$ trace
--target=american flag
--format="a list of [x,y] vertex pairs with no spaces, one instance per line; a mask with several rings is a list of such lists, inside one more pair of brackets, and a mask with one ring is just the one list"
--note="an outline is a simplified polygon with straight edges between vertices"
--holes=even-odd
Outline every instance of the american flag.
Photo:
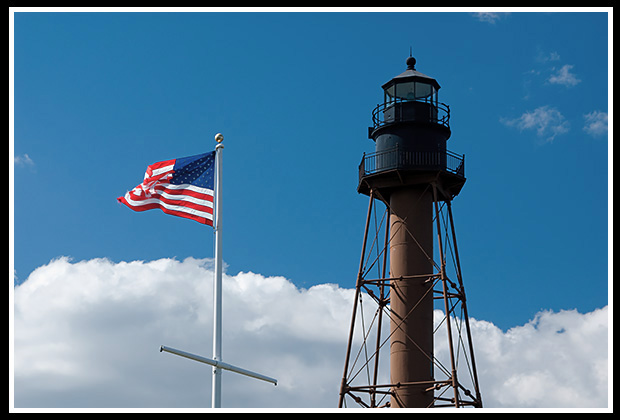
[[147,167],[143,182],[117,200],[135,211],[142,211],[159,208],[165,213],[194,220],[200,223],[213,226],[214,175],[215,159],[215,151],[183,158],[162,161],[152,164]]

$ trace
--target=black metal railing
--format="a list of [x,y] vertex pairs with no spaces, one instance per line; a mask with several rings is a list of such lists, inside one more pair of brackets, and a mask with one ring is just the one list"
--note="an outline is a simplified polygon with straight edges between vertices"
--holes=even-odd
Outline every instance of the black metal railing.
[[359,175],[360,179],[365,176],[395,169],[404,170],[443,170],[464,178],[464,155],[460,155],[447,150],[441,151],[414,151],[402,150],[397,144],[395,147],[383,151],[366,154],[363,157],[359,167]]
[[449,106],[443,103],[426,100],[408,100],[397,99],[377,105],[372,112],[373,128],[377,129],[387,124],[407,121],[426,122],[434,123],[449,128],[450,110]]

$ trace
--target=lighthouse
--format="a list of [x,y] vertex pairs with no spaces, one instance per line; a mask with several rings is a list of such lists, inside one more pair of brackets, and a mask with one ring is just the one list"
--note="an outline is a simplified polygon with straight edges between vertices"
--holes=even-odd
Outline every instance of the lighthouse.
[[[451,136],[449,106],[439,101],[440,84],[433,78],[417,70],[416,59],[411,56],[406,59],[406,70],[382,85],[383,99],[372,111],[372,125],[368,127],[368,138],[374,142],[375,151],[364,155],[360,164],[357,191],[370,197],[360,264],[356,284],[356,295],[350,329],[344,373],[340,389],[339,406],[344,406],[347,397],[364,407],[393,407],[482,406],[479,390],[463,284],[459,261],[452,276],[446,269],[447,247],[454,262],[459,260],[451,207],[451,203],[465,185],[464,156],[448,151],[447,143]],[[355,329],[359,328],[358,305],[363,294],[377,305],[375,330],[363,332],[366,360],[369,384],[355,385],[351,358]],[[442,330],[447,329],[450,360],[444,363],[438,361],[434,353],[435,341],[439,339],[433,317],[435,308],[442,309],[446,317]],[[468,364],[473,366],[473,377],[465,388],[458,378],[457,348],[465,344]],[[379,355],[389,351],[389,381],[380,384]],[[368,242],[377,251],[375,260],[380,275],[369,278]],[[376,221],[376,207],[385,206],[384,226],[369,229],[373,214]],[[455,329],[453,316],[458,306],[461,323]],[[372,351],[368,351],[368,337],[377,335]],[[382,328],[385,317],[389,318],[389,332]],[[438,363],[445,379],[438,379]],[[369,230],[375,232],[375,238],[369,241]],[[383,239],[378,236],[381,229],[384,233]],[[381,242],[384,248],[379,252]]]

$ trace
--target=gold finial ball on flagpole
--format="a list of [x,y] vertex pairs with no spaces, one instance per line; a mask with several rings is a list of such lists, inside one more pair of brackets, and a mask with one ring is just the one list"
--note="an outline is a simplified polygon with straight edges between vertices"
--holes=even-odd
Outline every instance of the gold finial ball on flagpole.
[[217,133],[215,136],[215,141],[219,143],[221,143],[223,141],[224,137],[221,133]]

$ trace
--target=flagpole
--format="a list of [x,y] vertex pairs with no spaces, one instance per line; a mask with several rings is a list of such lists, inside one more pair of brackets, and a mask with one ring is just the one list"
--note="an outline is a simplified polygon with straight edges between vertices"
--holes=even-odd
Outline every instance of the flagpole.
[[224,137],[219,132],[215,137],[216,143],[214,164],[215,168],[214,197],[214,228],[215,238],[214,255],[215,259],[214,276],[214,315],[213,338],[213,360],[201,356],[161,345],[160,350],[209,365],[213,367],[212,384],[212,408],[221,408],[221,385],[222,371],[226,370],[271,383],[277,386],[277,380],[268,376],[232,365],[228,363],[224,363],[222,359],[222,238],[222,156],[224,145],[222,144]]
[[[218,362],[222,362],[222,310],[221,306],[222,300],[222,245],[221,241],[222,219],[221,207],[222,203],[222,169],[223,135],[219,133],[214,137],[217,142],[215,157],[216,176],[215,179],[215,261],[214,286],[214,318],[213,341],[213,359]],[[221,408],[221,387],[222,369],[215,366],[213,367],[212,388],[212,408]]]

